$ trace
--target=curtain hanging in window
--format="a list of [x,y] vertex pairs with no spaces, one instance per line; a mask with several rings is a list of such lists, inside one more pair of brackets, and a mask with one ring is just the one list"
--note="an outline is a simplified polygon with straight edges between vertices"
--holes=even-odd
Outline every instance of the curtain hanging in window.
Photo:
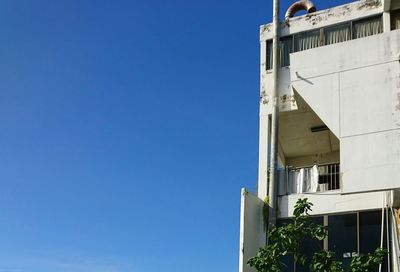
[[391,21],[391,30],[400,29],[400,10],[394,10],[396,11],[392,11],[390,15]]
[[280,61],[281,67],[288,66],[290,65],[290,53],[292,53],[292,44],[293,40],[292,37],[286,37],[288,38],[283,38],[280,42]]
[[400,17],[395,17],[397,18],[394,18],[392,25],[392,30],[395,29],[400,29]]
[[296,47],[296,51],[301,51],[313,48],[318,47],[320,42],[320,31],[318,30],[319,31],[315,31],[303,33],[296,35],[295,42]]
[[370,19],[366,21],[357,22],[353,23],[353,36],[355,39],[377,34],[382,33],[383,29],[382,21],[381,17],[377,18]]
[[327,45],[337,43],[343,42],[351,39],[350,29],[349,25],[343,25],[345,26],[340,26],[332,28],[327,28],[325,31],[325,40]]
[[272,42],[270,39],[268,42],[267,40],[266,47],[266,58],[267,56],[266,65],[266,69],[268,70],[272,69],[273,64],[272,47]]

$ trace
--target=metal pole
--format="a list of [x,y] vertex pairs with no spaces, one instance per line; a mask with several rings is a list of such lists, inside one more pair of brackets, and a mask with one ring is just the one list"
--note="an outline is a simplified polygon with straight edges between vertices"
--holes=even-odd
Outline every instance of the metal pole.
[[391,261],[390,257],[391,253],[390,245],[389,230],[390,229],[389,222],[389,208],[387,204],[387,194],[386,196],[386,230],[387,248],[387,261],[388,265],[387,270],[389,272],[391,272]]
[[279,16],[279,0],[273,0],[273,46],[272,55],[273,59],[272,68],[272,72],[273,80],[271,96],[272,106],[271,142],[270,163],[269,195],[270,214],[269,219],[269,230],[276,225],[277,203],[277,170],[278,148],[279,113],[278,102],[278,91],[277,89],[279,76],[278,78],[279,66],[278,68],[279,60],[279,23],[280,25]]

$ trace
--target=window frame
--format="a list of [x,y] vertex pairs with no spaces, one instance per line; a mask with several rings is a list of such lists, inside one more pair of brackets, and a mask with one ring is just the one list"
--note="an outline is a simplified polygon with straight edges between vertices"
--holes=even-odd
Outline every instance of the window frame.
[[[358,19],[342,22],[318,28],[306,30],[289,35],[284,36],[280,38],[279,46],[279,50],[281,49],[281,44],[282,40],[287,39],[292,39],[292,43],[291,48],[289,55],[292,53],[299,52],[299,51],[296,47],[296,37],[303,35],[307,33],[315,32],[319,31],[319,44],[317,47],[320,47],[329,45],[336,44],[336,43],[327,44],[326,37],[326,30],[332,28],[343,26],[348,26],[350,29],[350,39],[341,42],[345,42],[357,39],[360,39],[354,37],[354,24],[365,22],[370,20],[379,18],[381,22],[382,26],[381,32],[374,34],[368,36],[370,36],[379,34],[383,33],[383,17],[382,13],[380,13]],[[272,70],[272,63],[273,59],[272,52],[272,40],[265,40],[266,46],[266,71]],[[279,51],[279,56],[278,65],[281,68],[290,66],[290,56],[288,65],[282,65],[281,62],[282,56]],[[315,48],[314,46],[313,48],[302,50],[301,51],[305,51]],[[400,9],[397,9],[398,13],[400,13]]]

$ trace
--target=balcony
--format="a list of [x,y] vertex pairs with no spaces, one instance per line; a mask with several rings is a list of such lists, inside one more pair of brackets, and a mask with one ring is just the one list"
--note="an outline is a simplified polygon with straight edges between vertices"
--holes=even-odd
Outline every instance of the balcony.
[[330,164],[325,164],[303,167],[296,167],[296,168],[288,166],[285,168],[279,170],[279,196],[294,194],[311,193],[320,193],[329,191],[340,190],[340,163],[332,163]]

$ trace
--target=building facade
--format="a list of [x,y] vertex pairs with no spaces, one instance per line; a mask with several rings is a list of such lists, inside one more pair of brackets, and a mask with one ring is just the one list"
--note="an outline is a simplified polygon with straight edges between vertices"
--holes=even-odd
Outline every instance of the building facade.
[[[297,199],[307,197],[313,204],[313,220],[329,227],[328,238],[319,245],[314,246],[335,251],[338,258],[345,264],[350,262],[351,257],[370,252],[381,245],[390,251],[381,271],[399,271],[398,214],[400,195],[400,0],[362,0],[292,18],[280,24],[279,69],[278,94],[280,115],[279,120],[278,154],[279,164],[278,187],[278,224],[290,218]],[[245,264],[266,242],[262,212],[264,200],[268,194],[268,187],[272,102],[270,98],[272,83],[272,23],[260,26],[260,118],[259,141],[259,167],[257,192],[252,193],[242,188],[240,231],[240,253],[239,272],[255,271]],[[285,260],[287,271],[291,271],[291,260]],[[312,250],[312,246],[305,246],[304,254]]]

